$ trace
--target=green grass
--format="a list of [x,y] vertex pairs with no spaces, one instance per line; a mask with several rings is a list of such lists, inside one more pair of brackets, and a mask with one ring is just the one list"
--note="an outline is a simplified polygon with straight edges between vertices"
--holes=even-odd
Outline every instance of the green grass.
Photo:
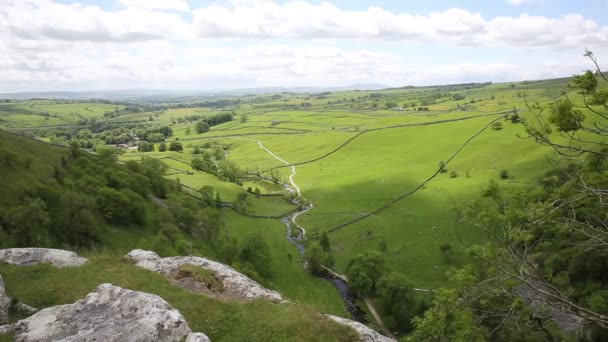
[[7,291],[12,298],[39,308],[71,303],[83,297],[102,283],[111,283],[124,288],[157,294],[182,313],[193,331],[205,332],[213,341],[320,341],[352,341],[355,337],[354,332],[323,318],[313,308],[296,304],[275,304],[262,300],[244,302],[232,301],[221,301],[177,287],[160,274],[138,268],[125,259],[116,256],[90,255],[90,262],[83,267],[58,269],[47,264],[23,267],[0,264],[0,271],[5,279]]
[[[0,196],[0,204],[13,204],[20,198],[24,191],[28,188],[35,182],[42,179],[53,177],[54,167],[61,166],[61,158],[69,151],[64,148],[45,145],[27,138],[0,131],[0,178],[0,185],[2,189],[2,196]],[[44,153],[40,153],[41,147],[45,147]]]

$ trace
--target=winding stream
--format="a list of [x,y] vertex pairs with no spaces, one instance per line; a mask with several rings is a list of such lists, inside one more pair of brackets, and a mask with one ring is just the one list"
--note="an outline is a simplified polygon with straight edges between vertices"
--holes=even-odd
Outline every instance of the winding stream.
[[[356,303],[356,297],[350,291],[348,283],[342,279],[325,274],[326,275],[315,275],[331,283],[338,291],[344,303],[347,310],[351,315],[353,320],[357,321],[364,324],[369,323],[364,312]],[[305,247],[303,243],[304,236],[303,231],[295,221],[295,219],[301,214],[313,208],[314,207],[310,205],[296,212],[283,217],[281,221],[286,225],[286,239],[298,249],[304,261],[304,267],[307,268],[307,262],[305,258]],[[294,233],[294,226],[296,227],[298,233]]]
[[[303,241],[306,232],[304,228],[297,224],[296,220],[298,216],[310,210],[314,207],[312,203],[299,210],[285,216],[280,220],[286,225],[286,239],[297,248],[304,261],[304,268],[308,266],[305,257],[306,250]],[[364,324],[368,323],[365,312],[356,304],[356,297],[350,291],[348,283],[342,279],[326,274],[317,276],[331,283],[338,291],[344,303],[347,310],[351,315],[354,320]],[[292,174],[289,177],[289,184],[284,184],[286,191],[296,194],[301,199],[301,194],[300,189],[294,181],[294,177],[296,174],[296,167],[278,156],[270,150],[263,146],[262,142],[258,139],[257,143],[260,148],[277,160],[291,167]],[[294,233],[294,226],[299,232]]]

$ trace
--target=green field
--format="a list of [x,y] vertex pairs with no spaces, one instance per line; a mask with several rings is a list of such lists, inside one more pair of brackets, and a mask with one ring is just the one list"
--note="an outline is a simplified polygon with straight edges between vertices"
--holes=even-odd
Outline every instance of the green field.
[[[289,299],[324,312],[347,316],[343,304],[334,288],[322,279],[310,275],[302,266],[302,257],[286,237],[286,228],[279,218],[297,209],[284,185],[299,187],[302,197],[315,206],[296,220],[307,232],[328,233],[337,272],[344,273],[351,259],[368,250],[380,250],[392,269],[405,275],[410,285],[418,288],[435,289],[445,285],[447,270],[476,262],[464,252],[466,245],[484,241],[485,236],[472,227],[459,222],[457,207],[477,197],[491,179],[508,188],[526,189],[547,171],[546,156],[561,160],[552,150],[527,138],[523,124],[509,119],[516,111],[520,117],[532,120],[531,107],[548,109],[549,105],[566,94],[573,98],[578,95],[567,87],[567,78],[539,82],[390,89],[376,92],[353,91],[324,94],[289,94],[244,97],[241,103],[223,108],[176,108],[128,115],[106,120],[115,123],[145,120],[135,126],[124,126],[123,135],[167,124],[172,130],[165,143],[181,142],[182,152],[158,152],[139,152],[132,146],[119,157],[120,162],[139,161],[145,156],[161,160],[168,166],[165,177],[181,185],[184,192],[196,197],[203,186],[211,186],[232,209],[225,208],[226,232],[240,242],[258,234],[270,248],[272,272],[265,280],[265,285],[280,292]],[[32,102],[0,105],[0,125],[6,128],[72,123],[83,118],[102,117],[107,105],[81,103],[64,104]],[[241,168],[240,179],[230,182],[218,171],[202,172],[191,167],[195,149],[202,145],[207,152],[219,146],[224,158]],[[212,126],[208,132],[196,134],[195,123],[183,119],[191,114],[206,117],[225,112],[235,112],[233,121]],[[213,315],[213,321],[195,324],[212,337],[243,337],[251,322],[239,322],[237,335],[230,335]],[[191,294],[177,292],[167,298],[188,317],[197,311],[186,302]],[[251,211],[246,215],[235,210],[235,202],[250,189],[259,188],[261,196],[247,195]],[[130,266],[96,255],[91,268],[104,264],[120,274]],[[108,241],[117,238],[133,241],[135,235],[108,227]],[[2,266],[9,274],[9,286],[30,273],[19,275],[10,267]],[[452,245],[453,255],[449,261],[442,257],[440,245]],[[164,285],[152,289],[136,280],[137,287],[164,294]],[[46,281],[56,275],[43,268],[41,279]],[[118,244],[114,250],[124,251],[134,243]],[[449,160],[444,173],[438,173],[439,164]],[[57,114],[46,119],[34,111]],[[248,310],[257,310],[257,303],[243,306]],[[499,176],[505,169],[509,174],[508,180]],[[27,180],[14,179],[14,187]],[[36,172],[49,172],[43,168],[35,167]],[[91,289],[95,281],[89,281],[86,290]],[[85,284],[76,293],[85,293]],[[33,295],[23,289],[25,298]],[[219,307],[233,304],[213,303]]]

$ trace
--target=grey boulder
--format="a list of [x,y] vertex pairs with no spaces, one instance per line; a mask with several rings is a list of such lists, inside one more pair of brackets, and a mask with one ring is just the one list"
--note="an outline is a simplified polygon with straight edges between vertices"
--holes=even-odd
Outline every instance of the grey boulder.
[[361,323],[340,317],[332,315],[327,314],[325,316],[342,325],[350,327],[354,329],[359,334],[361,342],[396,342],[395,340],[380,334]]
[[0,260],[9,264],[22,266],[33,265],[43,263],[50,263],[57,267],[74,267],[83,265],[89,261],[85,258],[79,257],[76,253],[69,251],[57,249],[43,248],[12,248],[8,249],[0,249]]
[[8,296],[6,292],[5,285],[2,277],[0,274],[0,325],[4,324],[8,322],[8,312],[11,305],[11,300]]
[[124,289],[110,284],[101,284],[95,291],[90,293],[84,298],[72,304],[62,305],[44,309],[30,317],[19,321],[11,326],[16,342],[43,342],[58,341],[73,342],[96,341],[130,341],[137,342],[160,341],[181,341],[189,337],[192,333],[186,321],[179,311],[173,308],[165,301],[157,295]]

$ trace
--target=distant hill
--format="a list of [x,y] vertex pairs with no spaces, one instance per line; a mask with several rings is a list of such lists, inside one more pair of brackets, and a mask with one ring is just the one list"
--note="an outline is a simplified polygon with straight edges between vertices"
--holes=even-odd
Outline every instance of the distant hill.
[[332,91],[361,90],[379,90],[388,88],[388,86],[377,84],[354,84],[342,87],[273,87],[230,89],[202,90],[187,90],[139,89],[111,90],[89,91],[63,91],[41,92],[21,92],[0,94],[0,99],[19,99],[23,100],[34,99],[66,99],[73,100],[102,99],[122,101],[133,100],[143,100],[154,97],[155,99],[164,98],[176,98],[188,96],[209,97],[220,95],[231,95],[236,96],[248,94],[280,93],[284,92],[301,93],[312,93]]

